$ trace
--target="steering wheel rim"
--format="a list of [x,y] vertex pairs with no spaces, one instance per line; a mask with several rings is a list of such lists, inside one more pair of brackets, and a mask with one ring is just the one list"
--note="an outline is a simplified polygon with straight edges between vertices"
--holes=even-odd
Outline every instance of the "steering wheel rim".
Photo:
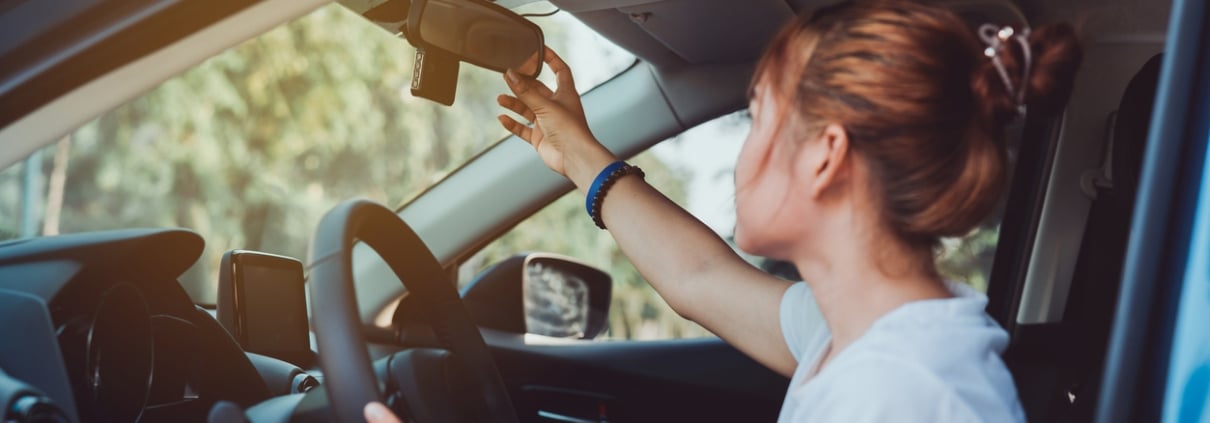
[[308,266],[312,316],[317,340],[319,363],[324,375],[324,385],[329,401],[329,410],[336,422],[364,422],[363,409],[368,402],[383,400],[371,363],[358,310],[352,276],[352,251],[357,241],[364,242],[378,253],[405,286],[416,303],[424,306],[437,338],[470,375],[482,393],[485,409],[496,422],[517,423],[517,416],[503,381],[479,331],[462,303],[454,284],[450,282],[440,264],[416,233],[396,214],[382,205],[366,200],[350,200],[337,205],[320,220],[313,242]]

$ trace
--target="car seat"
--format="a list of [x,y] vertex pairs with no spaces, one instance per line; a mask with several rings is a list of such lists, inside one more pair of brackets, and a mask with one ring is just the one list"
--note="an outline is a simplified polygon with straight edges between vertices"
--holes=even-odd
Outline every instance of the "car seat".
[[1095,410],[1109,336],[1116,308],[1137,189],[1158,80],[1162,55],[1156,55],[1146,62],[1128,84],[1117,111],[1111,118],[1104,172],[1094,185],[1095,199],[1090,208],[1062,322],[1018,327],[1004,359],[1012,371],[1028,422],[1091,421]]

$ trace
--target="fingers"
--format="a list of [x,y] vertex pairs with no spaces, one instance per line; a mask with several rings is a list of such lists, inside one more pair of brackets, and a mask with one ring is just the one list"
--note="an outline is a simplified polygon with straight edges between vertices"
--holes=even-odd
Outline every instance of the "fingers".
[[400,419],[396,416],[384,405],[378,402],[370,402],[363,408],[363,413],[367,423],[401,423]]
[[505,74],[505,80],[510,89],[514,93],[515,97],[536,114],[540,114],[545,109],[551,105],[551,100],[549,99],[553,94],[542,82],[523,77],[510,68]]
[[551,69],[553,71],[557,73],[569,72],[570,68],[562,58],[551,48],[547,47],[545,50],[544,61]]
[[510,132],[533,145],[532,137],[533,133],[533,129],[526,125],[521,123],[510,117],[503,115],[498,115],[497,118],[501,125]]
[[536,115],[527,106],[515,97],[504,95],[499,95],[497,98],[497,103],[501,106],[517,114],[532,123],[536,121]]
[[558,54],[548,47],[543,50],[545,50],[544,61],[556,76],[556,80],[559,88],[567,87],[574,92],[574,80],[570,68],[562,58]]
[[539,51],[536,51],[526,59],[520,66],[514,67],[516,69],[525,70],[525,75],[537,74],[540,69],[543,58],[539,55]]

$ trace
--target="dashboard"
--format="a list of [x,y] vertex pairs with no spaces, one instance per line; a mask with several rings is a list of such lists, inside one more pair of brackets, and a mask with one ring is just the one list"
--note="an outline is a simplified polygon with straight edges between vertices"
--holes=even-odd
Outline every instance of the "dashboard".
[[39,398],[61,410],[62,420],[109,422],[205,421],[208,412],[217,401],[229,401],[246,408],[274,396],[248,356],[209,312],[194,305],[176,279],[201,256],[204,241],[196,234],[186,230],[125,230],[14,241],[0,244],[0,404],[10,411],[18,396]]

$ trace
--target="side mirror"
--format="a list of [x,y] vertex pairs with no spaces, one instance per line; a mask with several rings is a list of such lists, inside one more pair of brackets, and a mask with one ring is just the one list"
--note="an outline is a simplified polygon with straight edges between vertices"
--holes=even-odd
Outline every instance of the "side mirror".
[[561,338],[594,339],[607,329],[607,321],[612,292],[612,278],[603,271],[570,258],[547,253],[535,253],[515,256],[498,263],[479,275],[463,289],[462,296],[468,310],[479,326],[514,333],[528,333]]
[[604,271],[571,259],[551,254],[531,254],[526,258],[522,286],[524,297],[523,302],[527,333],[531,333],[555,337],[572,337],[591,340],[606,329],[612,284],[611,277]]
[[406,26],[408,40],[419,48],[426,50],[439,49],[452,54],[462,61],[501,73],[510,68],[523,75],[535,77],[540,73],[544,51],[543,33],[538,26],[504,7],[481,0],[412,0]]

